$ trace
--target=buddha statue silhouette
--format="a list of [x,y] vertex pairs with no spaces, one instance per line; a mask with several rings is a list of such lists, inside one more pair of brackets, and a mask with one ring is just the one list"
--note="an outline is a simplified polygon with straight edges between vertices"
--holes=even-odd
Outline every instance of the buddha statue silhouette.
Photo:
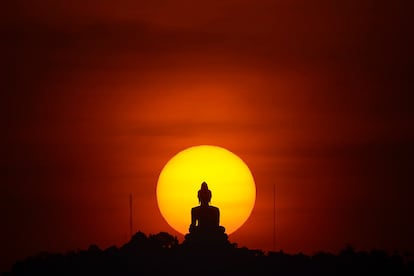
[[198,197],[200,205],[191,209],[191,223],[189,227],[189,233],[185,237],[187,241],[201,242],[205,241],[212,242],[223,242],[227,241],[227,236],[225,233],[225,228],[219,225],[220,217],[220,213],[219,208],[209,205],[212,197],[212,193],[208,188],[207,182],[203,182],[199,191],[198,192]]

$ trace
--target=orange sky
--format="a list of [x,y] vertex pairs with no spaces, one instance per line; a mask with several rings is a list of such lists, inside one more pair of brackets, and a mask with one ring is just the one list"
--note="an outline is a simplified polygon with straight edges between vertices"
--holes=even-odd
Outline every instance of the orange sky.
[[177,152],[187,147],[200,144],[212,144],[224,147],[239,155],[251,169],[257,185],[257,202],[250,219],[229,239],[244,247],[272,250],[273,212],[272,191],[276,184],[277,208],[276,249],[291,252],[337,251],[349,243],[360,249],[414,250],[414,225],[410,219],[414,206],[411,199],[413,192],[414,150],[413,45],[410,14],[402,1],[324,1],[211,1],[196,4],[191,1],[149,1],[145,4],[125,0],[115,3],[94,1],[13,1],[3,12],[1,21],[3,73],[1,100],[1,121],[3,126],[0,185],[1,256],[5,256],[0,267],[7,269],[16,259],[45,250],[64,252],[84,248],[93,242],[101,247],[127,242],[129,233],[128,197],[131,192],[134,197],[134,228],[148,234],[163,231],[182,237],[167,225],[158,210],[155,193],[157,177],[165,163]]

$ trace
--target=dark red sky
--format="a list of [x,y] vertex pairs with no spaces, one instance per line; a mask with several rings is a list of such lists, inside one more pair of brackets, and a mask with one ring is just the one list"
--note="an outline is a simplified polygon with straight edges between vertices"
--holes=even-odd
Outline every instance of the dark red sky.
[[192,145],[213,144],[225,147],[239,155],[251,168],[257,187],[257,201],[251,217],[241,229],[229,237],[231,241],[251,248],[272,249],[272,190],[275,183],[277,195],[277,249],[293,252],[337,251],[349,243],[360,249],[414,250],[412,214],[414,210],[414,158],[414,47],[411,12],[406,1],[349,0],[345,1],[205,1],[109,1],[11,1],[1,12],[1,57],[3,69],[1,85],[1,119],[2,126],[0,170],[1,270],[8,269],[14,260],[45,250],[64,252],[97,244],[103,248],[128,241],[128,195],[134,194],[134,227],[148,234],[164,231],[177,235],[164,221],[157,207],[155,189],[158,175],[165,163],[177,152]]

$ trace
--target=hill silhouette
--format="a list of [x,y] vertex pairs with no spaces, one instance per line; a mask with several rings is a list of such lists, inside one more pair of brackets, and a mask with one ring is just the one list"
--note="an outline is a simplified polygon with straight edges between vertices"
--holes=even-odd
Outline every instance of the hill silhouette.
[[362,251],[356,251],[352,247],[348,247],[336,254],[321,252],[310,256],[303,254],[287,254],[281,251],[265,253],[260,250],[252,250],[245,247],[240,248],[234,243],[197,244],[187,242],[179,243],[176,237],[164,232],[148,236],[141,232],[137,232],[130,241],[120,247],[112,246],[103,250],[95,245],[90,245],[88,249],[63,254],[45,252],[16,262],[7,275],[325,275],[414,275],[414,263],[406,261],[402,256],[396,253],[391,255],[382,250]]
[[65,254],[53,253],[42,253],[15,263],[10,274],[18,276],[25,275],[172,275],[303,275],[414,275],[414,263],[405,261],[399,254],[388,255],[385,251],[374,250],[370,252],[356,251],[349,246],[336,255],[322,252],[311,256],[300,254],[286,254],[282,252],[271,252],[267,254],[260,250],[252,250],[245,247],[238,248],[236,244],[230,242],[224,228],[219,223],[220,212],[218,208],[209,205],[212,195],[207,183],[203,182],[198,193],[200,206],[192,208],[189,232],[185,237],[184,243],[179,243],[177,238],[165,232],[147,236],[142,232],[138,232],[131,237],[130,241],[120,247],[112,246],[104,250],[95,245],[91,245],[88,249]]

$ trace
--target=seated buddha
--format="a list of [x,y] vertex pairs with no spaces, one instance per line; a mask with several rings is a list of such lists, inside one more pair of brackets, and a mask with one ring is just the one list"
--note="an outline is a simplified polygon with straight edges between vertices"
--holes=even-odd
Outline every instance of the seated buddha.
[[198,192],[198,197],[200,205],[191,209],[191,223],[189,229],[189,233],[225,233],[225,228],[219,225],[220,216],[220,212],[218,208],[210,205],[209,204],[211,200],[212,194],[208,187],[207,183],[203,182],[199,191]]

